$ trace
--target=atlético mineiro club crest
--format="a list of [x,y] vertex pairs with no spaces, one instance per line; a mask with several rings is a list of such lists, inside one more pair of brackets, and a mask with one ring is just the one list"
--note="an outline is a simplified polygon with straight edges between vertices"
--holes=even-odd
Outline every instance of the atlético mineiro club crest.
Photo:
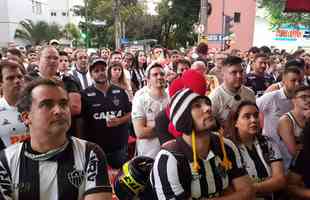
[[76,170],[71,171],[73,172],[68,173],[68,179],[71,184],[77,188],[79,188],[83,182],[84,178],[84,174],[86,174],[82,171],[78,170],[74,169]]

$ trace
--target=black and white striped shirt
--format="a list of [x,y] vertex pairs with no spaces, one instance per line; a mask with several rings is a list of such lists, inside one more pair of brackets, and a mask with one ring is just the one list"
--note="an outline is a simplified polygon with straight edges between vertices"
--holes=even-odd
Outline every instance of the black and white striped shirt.
[[[277,144],[273,140],[272,138],[265,136],[260,136],[255,138],[252,148],[248,148],[246,145],[242,144],[238,145],[241,155],[243,160],[244,166],[248,174],[253,181],[254,182],[260,182],[265,181],[268,177],[272,176],[271,162],[282,161],[282,156]],[[264,199],[266,200],[273,199],[273,193],[268,193],[270,194],[260,195],[258,199]]]
[[246,175],[238,149],[230,140],[224,138],[224,143],[227,155],[232,164],[232,169],[226,170],[222,167],[221,162],[223,158],[223,153],[221,150],[220,141],[217,134],[212,133],[210,136],[210,150],[207,159],[198,159],[198,161],[200,168],[198,173],[194,172],[191,167],[193,162],[192,149],[182,138],[178,138],[174,141],[173,150],[169,149],[162,149],[156,157],[151,175],[151,182],[153,189],[156,194],[157,199],[187,199],[191,197],[196,199],[204,197],[209,198],[221,196],[226,189],[230,186],[233,179],[241,176]]
[[29,142],[20,143],[12,146],[0,152],[0,199],[38,200],[41,199],[51,200],[70,199],[81,199],[83,196],[97,192],[107,192],[111,191],[108,178],[106,160],[105,155],[101,149],[95,144],[72,137],[70,137],[68,144],[52,156],[44,159],[44,154],[38,154],[31,149]]

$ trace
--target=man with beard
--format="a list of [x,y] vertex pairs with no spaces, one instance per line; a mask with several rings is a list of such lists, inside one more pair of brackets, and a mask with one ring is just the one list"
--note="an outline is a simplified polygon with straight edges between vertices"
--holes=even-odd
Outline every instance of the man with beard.
[[223,76],[223,83],[218,87],[213,90],[209,96],[212,102],[212,111],[219,122],[223,124],[223,123],[228,117],[237,107],[240,103],[242,101],[246,100],[250,101],[255,102],[255,96],[254,92],[250,89],[244,86],[243,83],[244,73],[242,65],[243,60],[239,57],[235,56],[228,56],[223,62],[222,74]]
[[16,104],[18,99],[18,96],[21,90],[23,84],[24,78],[24,73],[23,69],[21,65],[13,61],[9,60],[4,60],[0,62],[0,81],[2,89],[3,95],[0,101],[0,136],[1,138],[0,143],[1,144],[0,150],[14,143],[20,142],[28,138],[29,140],[29,134],[25,133],[27,132],[26,127],[22,121],[21,122],[20,114],[17,110]]
[[95,83],[91,86],[82,91],[82,110],[81,114],[83,121],[83,137],[90,141],[97,143],[104,150],[107,155],[108,164],[114,169],[118,169],[127,161],[128,157],[127,145],[128,141],[128,124],[131,113],[131,105],[129,101],[127,93],[121,88],[117,86],[109,84],[107,80],[106,68],[107,66],[106,62],[102,59],[95,59],[90,66],[90,74]]
[[256,103],[259,108],[259,110],[263,116],[263,125],[264,123],[262,134],[273,138],[275,142],[279,144],[279,146],[283,145],[277,129],[278,123],[281,116],[286,113],[293,109],[292,99],[294,96],[296,90],[301,84],[303,79],[301,71],[295,67],[291,67],[284,69],[283,73],[282,78],[283,87],[279,90],[267,93],[257,99]]
[[259,97],[263,95],[265,90],[272,84],[275,82],[275,81],[272,76],[271,76],[265,72],[269,64],[269,58],[266,54],[262,54],[260,53],[255,55],[254,62],[252,66],[253,70],[253,71],[247,74],[246,75],[245,85],[251,88],[255,93],[257,97]]
[[109,184],[105,154],[98,145],[72,137],[67,137],[66,133],[70,126],[71,122],[68,94],[60,84],[48,79],[40,79],[30,83],[23,91],[17,104],[18,110],[21,114],[24,123],[29,127],[30,141],[17,144],[10,146],[0,153],[0,199],[31,199],[35,200],[42,199],[54,200],[59,199],[83,199],[88,200],[111,199],[111,188]]
[[165,75],[163,67],[159,63],[155,63],[148,66],[146,72],[147,85],[137,91],[135,95],[133,100],[132,111],[132,120],[136,136],[137,136],[136,146],[137,154],[154,158],[160,149],[160,144],[155,131],[155,118],[157,114],[165,108],[168,103],[168,96],[165,91]]
[[211,131],[216,125],[215,119],[212,115],[210,98],[193,92],[189,89],[183,89],[175,94],[170,101],[170,118],[177,131],[184,132],[182,136],[163,145],[163,149],[157,154],[151,174],[151,184],[156,195],[157,199],[223,199],[245,200],[254,199],[254,194],[249,177],[247,176],[242,164],[241,157],[237,148],[232,141],[225,139],[217,133]]

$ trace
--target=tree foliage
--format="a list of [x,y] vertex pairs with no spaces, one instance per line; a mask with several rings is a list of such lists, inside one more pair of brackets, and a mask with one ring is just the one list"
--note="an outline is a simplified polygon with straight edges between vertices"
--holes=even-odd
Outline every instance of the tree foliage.
[[288,13],[284,12],[284,11],[286,0],[261,0],[259,3],[259,7],[264,8],[267,10],[268,14],[268,20],[272,28],[276,28],[284,24],[299,24],[307,26],[310,26],[310,14],[308,13]]
[[[82,22],[80,23],[80,27],[83,32],[88,32],[88,37],[92,39],[92,44],[98,47],[103,46],[113,46],[114,36],[114,25],[115,7],[114,0],[88,0],[87,9],[83,6],[74,6],[74,12],[78,15],[85,17],[85,14],[87,14],[88,23]],[[120,0],[120,16],[123,23],[125,24],[129,23],[130,19],[134,18],[143,14],[143,9],[137,2],[137,0]],[[94,21],[98,21],[105,22],[105,26],[99,26],[92,23]]]
[[185,1],[179,0],[162,0],[157,9],[159,14],[162,27],[161,37],[160,40],[162,45],[166,46],[170,48],[174,48],[182,46],[184,47],[188,45],[193,45],[197,39],[197,34],[194,33],[193,28],[193,24],[197,23],[199,17],[200,1],[194,0],[189,0]]
[[160,40],[161,30],[161,24],[159,16],[145,14],[140,16],[131,17],[126,24],[126,36],[131,40],[132,40],[155,39],[159,41]]
[[74,24],[73,23],[69,23],[65,25],[64,30],[63,29],[66,38],[72,40],[79,40],[80,38],[81,37],[79,28]]
[[52,39],[60,39],[63,35],[63,33],[60,26],[56,24],[48,24],[47,22],[43,21],[34,22],[31,20],[27,19],[20,22],[20,28],[17,29],[15,33],[15,38],[23,39],[24,40],[29,41],[32,45],[36,45],[40,44],[44,42],[47,42]]

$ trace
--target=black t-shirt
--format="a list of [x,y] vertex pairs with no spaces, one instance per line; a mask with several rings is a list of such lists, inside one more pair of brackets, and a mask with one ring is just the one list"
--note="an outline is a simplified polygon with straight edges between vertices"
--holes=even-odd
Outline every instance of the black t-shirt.
[[131,112],[131,104],[126,93],[122,88],[112,85],[111,85],[108,90],[106,94],[105,94],[98,90],[93,86],[86,88],[82,93],[82,108],[81,115],[83,119],[84,125],[84,129],[82,133],[85,139],[97,143],[107,153],[109,153],[118,150],[128,143],[128,124],[123,124],[117,127],[107,127],[106,122],[106,116],[121,117],[130,112]]
[[245,85],[249,87],[254,91],[256,96],[258,97],[263,95],[265,90],[272,84],[275,82],[275,81],[272,76],[268,75],[269,74],[264,74],[264,76],[259,76],[253,73],[250,73],[246,75],[246,78]]

